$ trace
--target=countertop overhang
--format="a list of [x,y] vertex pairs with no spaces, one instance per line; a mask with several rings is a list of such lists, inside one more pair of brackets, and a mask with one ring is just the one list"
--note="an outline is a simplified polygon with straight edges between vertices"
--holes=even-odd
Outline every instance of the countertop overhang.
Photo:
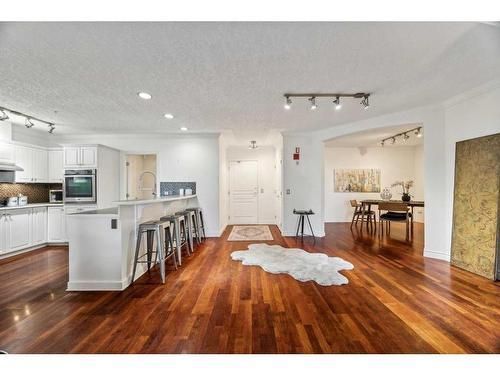
[[113,203],[119,206],[126,205],[134,205],[149,204],[167,202],[188,199],[197,197],[196,193],[191,195],[172,195],[159,197],[151,199],[138,199],[126,200],[114,201]]

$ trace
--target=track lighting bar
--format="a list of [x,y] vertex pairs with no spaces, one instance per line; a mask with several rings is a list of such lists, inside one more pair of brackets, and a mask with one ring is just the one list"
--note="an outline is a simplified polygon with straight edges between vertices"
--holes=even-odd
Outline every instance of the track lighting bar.
[[341,109],[342,105],[339,98],[355,98],[362,99],[361,104],[365,109],[369,108],[369,101],[370,93],[365,93],[364,92],[351,94],[347,93],[284,93],[285,101],[284,108],[288,111],[291,107],[292,102],[291,98],[307,98],[310,103],[310,109],[313,110],[317,109],[318,107],[316,100],[318,98],[333,98],[333,104],[335,105],[335,109],[337,110]]
[[33,116],[27,115],[18,111],[14,110],[4,107],[0,106],[0,121],[4,121],[8,119],[9,119],[9,117],[6,112],[8,112],[15,115],[20,116],[25,118],[25,125],[27,128],[31,128],[36,125],[33,123],[33,119],[34,120],[38,122],[46,124],[49,128],[48,132],[52,134],[55,128],[55,124],[38,118]]
[[411,129],[394,135],[381,140],[380,144],[383,148],[388,140],[391,144],[395,144],[397,136],[398,137],[402,137],[403,141],[405,142],[410,138],[409,134],[413,132],[418,138],[422,137],[422,130],[421,132],[422,127],[418,127]]

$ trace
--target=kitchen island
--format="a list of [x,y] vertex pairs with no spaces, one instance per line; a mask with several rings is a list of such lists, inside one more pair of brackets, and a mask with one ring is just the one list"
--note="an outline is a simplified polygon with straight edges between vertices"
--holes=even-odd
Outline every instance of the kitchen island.
[[[198,202],[196,195],[173,195],[151,199],[129,200],[115,201],[116,207],[72,214],[67,216],[67,233],[69,241],[69,279],[67,287],[67,291],[125,290],[131,283],[132,272],[134,259],[138,225],[144,222],[158,219],[163,216],[197,206]],[[139,278],[147,269],[146,264],[138,264],[135,279]]]

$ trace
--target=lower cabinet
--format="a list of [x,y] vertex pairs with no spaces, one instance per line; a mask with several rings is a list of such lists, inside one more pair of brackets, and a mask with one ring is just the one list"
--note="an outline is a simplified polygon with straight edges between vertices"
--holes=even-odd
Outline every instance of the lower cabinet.
[[67,242],[66,231],[66,222],[65,211],[63,207],[48,207],[48,235],[47,242]]
[[48,243],[66,242],[66,224],[64,207],[36,207],[13,209],[0,211],[0,256],[28,248]]

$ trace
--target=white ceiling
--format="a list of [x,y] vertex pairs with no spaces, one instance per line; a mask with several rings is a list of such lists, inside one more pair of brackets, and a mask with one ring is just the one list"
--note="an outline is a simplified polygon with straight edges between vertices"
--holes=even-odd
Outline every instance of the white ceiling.
[[[180,126],[187,126],[192,132],[210,132],[223,130],[264,132],[269,129],[292,130],[320,129],[373,116],[439,102],[500,76],[500,28],[490,24],[470,23],[211,23],[0,23],[0,104],[57,123],[56,132],[82,133],[89,132],[177,132]],[[283,110],[283,92],[372,92],[370,110],[363,110],[357,100],[346,100],[341,111],[335,111],[330,103],[320,99],[318,111],[310,112],[305,101],[295,100],[290,111]],[[139,100],[137,91],[146,91],[154,95],[151,101]],[[166,111],[177,116],[171,122],[162,117]]]
[[[325,147],[380,147],[381,140],[388,138],[400,133],[419,127],[421,124],[403,124],[405,125],[392,126],[390,127],[373,129],[346,135],[329,140],[325,142]],[[422,128],[422,137],[417,137],[414,133],[410,133],[410,138],[405,142],[403,142],[402,137],[397,137],[394,146],[389,142],[383,147],[411,147],[423,144],[423,136],[425,136]]]

